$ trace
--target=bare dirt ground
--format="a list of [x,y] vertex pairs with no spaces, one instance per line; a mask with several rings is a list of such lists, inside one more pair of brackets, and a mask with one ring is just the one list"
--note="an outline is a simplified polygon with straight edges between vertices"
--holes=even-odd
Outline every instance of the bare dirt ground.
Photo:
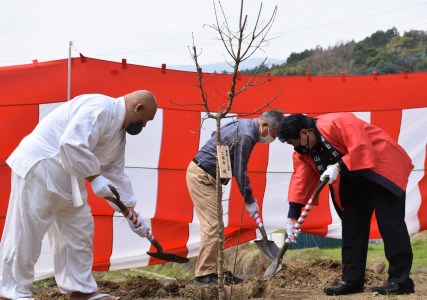
[[[419,299],[427,299],[427,270],[414,270],[411,275],[414,281],[416,290],[416,294],[397,296],[384,296],[371,292],[371,287],[383,284],[387,278],[387,271],[383,262],[372,262],[367,267],[365,287],[365,292],[346,296],[326,296],[322,291],[325,286],[329,286],[340,280],[341,270],[341,265],[340,261],[318,259],[311,261],[297,259],[287,263],[282,270],[274,277],[270,279],[263,278],[263,273],[269,264],[267,260],[254,259],[237,270],[235,274],[252,274],[240,276],[246,280],[238,285],[226,286],[226,299],[354,299],[358,300],[365,299],[404,299],[408,300]],[[196,285],[192,280],[160,281],[138,276],[122,282],[98,281],[101,292],[116,296],[119,300],[162,299],[218,299],[217,287],[210,285]],[[39,288],[34,291],[35,298],[41,300],[66,299],[55,286],[50,288]]]

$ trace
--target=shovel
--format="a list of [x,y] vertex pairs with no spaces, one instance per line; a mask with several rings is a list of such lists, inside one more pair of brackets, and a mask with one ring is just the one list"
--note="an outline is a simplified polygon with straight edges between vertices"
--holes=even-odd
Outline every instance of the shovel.
[[[163,248],[150,232],[148,232],[147,238],[156,249],[156,252],[145,252],[149,255],[156,258],[167,261],[179,263],[185,263],[189,261],[189,259],[172,253],[163,252]],[[114,187],[110,185],[110,188],[116,198],[110,197],[105,199],[115,204],[120,209],[122,214],[129,220],[135,219],[134,215],[123,203],[120,199],[120,195]]]
[[[308,202],[305,206],[298,220],[294,226],[294,230],[299,230],[304,221],[311,209],[313,202],[317,201],[319,195],[324,186],[329,182],[329,177],[326,175],[324,181],[320,181],[311,197]],[[289,237],[284,241],[285,242],[278,255],[267,268],[263,276],[273,278],[282,268],[282,260],[284,255],[288,248],[291,241]]]
[[262,235],[262,239],[260,240],[255,240],[254,242],[261,252],[268,260],[272,261],[277,257],[279,253],[279,249],[277,245],[274,242],[267,239],[267,235],[263,224],[258,214],[259,213],[254,213],[254,218]]

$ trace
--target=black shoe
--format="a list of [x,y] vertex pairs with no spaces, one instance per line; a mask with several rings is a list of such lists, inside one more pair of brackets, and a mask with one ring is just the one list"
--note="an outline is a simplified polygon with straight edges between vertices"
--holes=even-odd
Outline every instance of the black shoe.
[[203,284],[215,284],[215,286],[218,282],[218,276],[216,273],[213,273],[209,274],[201,276],[197,276],[195,279],[196,283]]
[[407,284],[401,284],[397,283],[389,282],[382,286],[378,287],[373,287],[372,290],[373,291],[383,295],[398,295],[414,293],[415,292],[414,287],[412,280]]
[[228,271],[227,271],[223,273],[224,277],[224,284],[229,285],[234,284],[238,284],[243,282],[243,279],[241,279],[233,275],[232,272]]
[[363,292],[363,285],[349,283],[343,282],[339,282],[338,284],[331,287],[324,288],[324,292],[328,295],[344,295]]

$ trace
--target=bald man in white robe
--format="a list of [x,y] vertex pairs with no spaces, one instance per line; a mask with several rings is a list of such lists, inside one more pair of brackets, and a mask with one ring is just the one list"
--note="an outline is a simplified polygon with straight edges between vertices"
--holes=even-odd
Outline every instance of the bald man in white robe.
[[[157,100],[151,92],[144,90],[139,90],[118,98],[97,94],[81,95],[63,104],[46,116],[37,126],[32,133],[25,137],[6,161],[12,170],[12,187],[6,221],[0,247],[0,299],[32,299],[30,288],[34,279],[34,267],[40,255],[43,238],[47,231],[54,258],[54,275],[61,293],[66,294],[73,300],[110,300],[115,298],[105,294],[100,294],[92,274],[94,221],[87,201],[86,180],[90,182],[93,192],[99,197],[114,197],[109,187],[111,184],[119,190],[125,205],[134,213],[136,202],[130,180],[124,172],[126,133],[134,135],[139,134],[147,123],[154,118],[157,110]],[[144,238],[150,229],[142,217],[138,217],[140,228],[129,222],[131,229]]]

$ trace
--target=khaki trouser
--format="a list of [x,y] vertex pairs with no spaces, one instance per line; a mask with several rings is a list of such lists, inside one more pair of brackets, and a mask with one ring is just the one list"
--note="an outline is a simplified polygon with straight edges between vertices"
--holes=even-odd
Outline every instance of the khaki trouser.
[[188,189],[191,197],[198,217],[200,221],[200,233],[201,237],[199,254],[195,266],[195,276],[201,276],[213,273],[217,273],[217,264],[219,243],[218,238],[217,206],[216,195],[216,186],[215,179],[199,167],[193,162],[190,163],[187,169],[186,178]]

